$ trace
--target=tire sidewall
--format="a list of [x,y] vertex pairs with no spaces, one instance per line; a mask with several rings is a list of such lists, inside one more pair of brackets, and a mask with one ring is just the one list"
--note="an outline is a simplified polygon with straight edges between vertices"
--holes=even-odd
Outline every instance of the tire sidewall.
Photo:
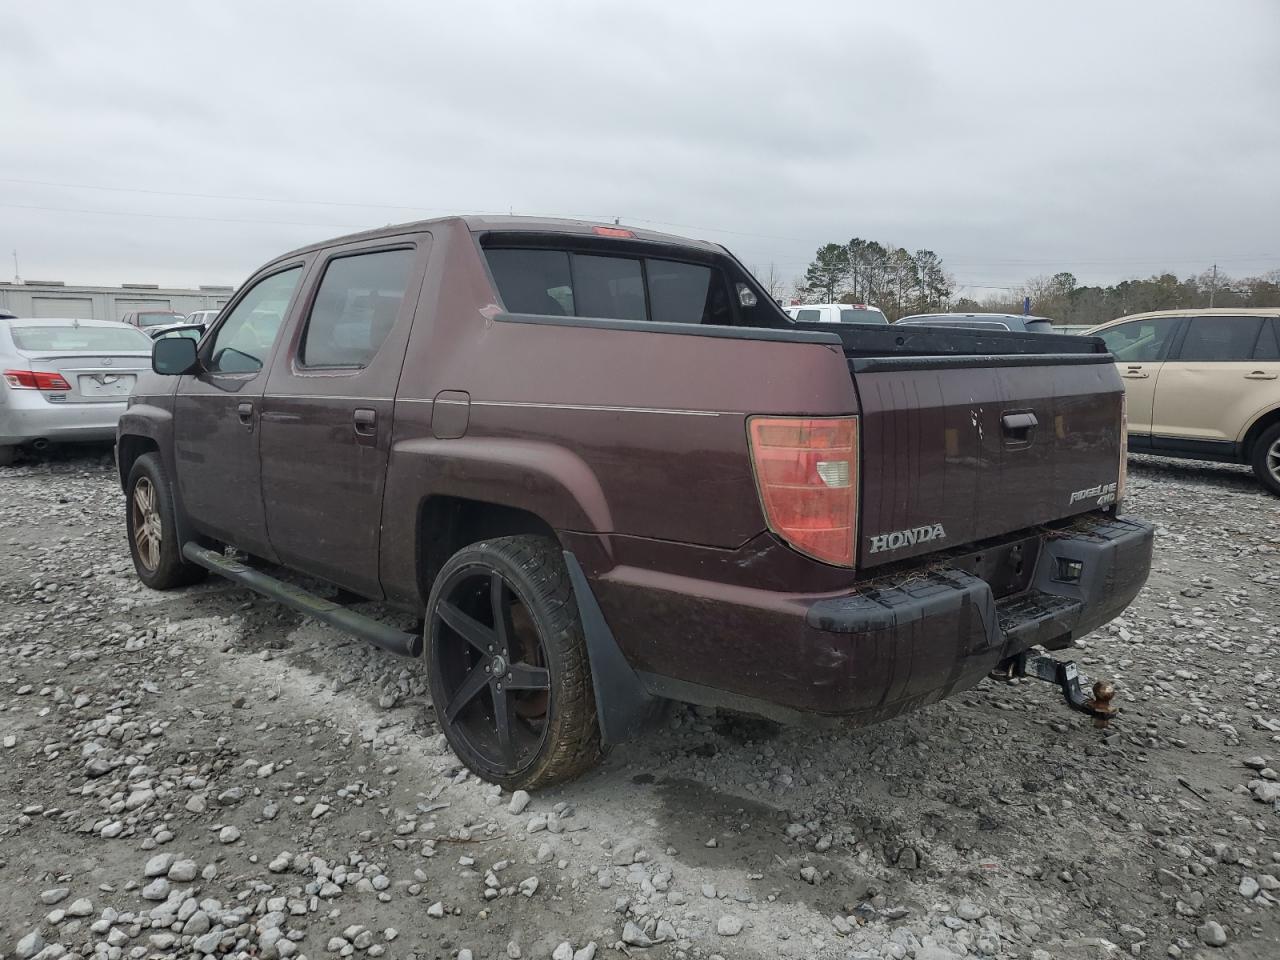
[[1280,495],[1280,480],[1273,476],[1266,466],[1267,453],[1270,449],[1280,438],[1280,422],[1265,430],[1258,438],[1255,444],[1253,454],[1253,470],[1261,483],[1271,494]]
[[[455,753],[466,766],[485,780],[508,788],[528,783],[537,783],[550,763],[565,723],[561,690],[565,670],[561,642],[565,631],[576,628],[576,618],[557,616],[551,612],[525,570],[485,540],[463,549],[447,562],[436,578],[429,600],[425,626],[424,651],[432,698],[440,728]],[[437,628],[438,620],[435,610],[446,588],[463,569],[486,573],[495,570],[501,574],[530,615],[537,630],[551,680],[547,709],[546,734],[537,754],[523,767],[513,774],[495,769],[472,749],[444,718],[446,695],[438,666]]]
[[[152,589],[164,589],[192,582],[194,572],[183,562],[177,540],[177,531],[170,488],[157,454],[147,453],[138,458],[130,470],[126,486],[125,523],[130,552],[139,580]],[[155,492],[157,508],[161,524],[161,545],[159,561],[155,570],[148,570],[141,560],[134,535],[133,512],[133,499],[136,485],[141,478],[149,480]]]

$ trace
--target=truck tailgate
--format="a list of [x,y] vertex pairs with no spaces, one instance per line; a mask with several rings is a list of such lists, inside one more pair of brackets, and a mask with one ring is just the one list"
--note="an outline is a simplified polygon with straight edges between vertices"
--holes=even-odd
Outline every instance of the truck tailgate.
[[1121,453],[1120,424],[1123,388],[1108,354],[1045,354],[1013,356],[910,356],[849,359],[861,407],[861,434],[858,565],[867,568],[968,543],[1096,509],[1115,500]]

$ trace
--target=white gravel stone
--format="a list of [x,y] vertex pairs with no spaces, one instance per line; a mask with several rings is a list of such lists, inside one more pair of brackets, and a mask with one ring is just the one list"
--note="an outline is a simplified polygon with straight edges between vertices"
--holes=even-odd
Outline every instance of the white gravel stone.
[[70,890],[66,887],[60,887],[43,891],[39,897],[40,901],[46,905],[53,905],[58,903],[65,899],[69,894]]
[[1214,920],[1208,920],[1197,928],[1197,935],[1202,942],[1209,946],[1218,947],[1225,946],[1228,941],[1227,933],[1220,923]]
[[238,828],[229,825],[222,828],[219,833],[218,838],[219,842],[223,844],[230,844],[235,842],[240,839],[241,833]]
[[508,807],[508,812],[513,815],[520,815],[528,806],[531,800],[530,794],[523,790],[517,790],[512,795]]
[[177,858],[175,854],[167,853],[162,853],[154,856],[147,861],[144,870],[144,876],[148,878],[158,877],[167,874],[170,868]]
[[188,859],[182,859],[174,862],[167,872],[168,880],[179,883],[186,883],[194,880],[197,874],[198,866],[194,860]]
[[738,917],[733,915],[723,915],[717,920],[716,931],[718,935],[728,937],[736,936],[742,931],[744,924],[742,920]]

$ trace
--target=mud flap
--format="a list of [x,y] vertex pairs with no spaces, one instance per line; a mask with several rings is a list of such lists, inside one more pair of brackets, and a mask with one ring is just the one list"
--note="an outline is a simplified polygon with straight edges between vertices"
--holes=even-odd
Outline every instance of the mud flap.
[[590,665],[602,746],[608,748],[634,738],[645,731],[659,716],[665,702],[646,692],[639,678],[620,650],[596,600],[580,564],[572,552],[563,551],[584,631]]

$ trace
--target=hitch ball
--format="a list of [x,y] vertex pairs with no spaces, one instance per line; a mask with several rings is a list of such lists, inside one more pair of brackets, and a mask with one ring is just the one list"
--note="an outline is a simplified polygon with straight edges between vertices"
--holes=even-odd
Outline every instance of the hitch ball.
[[1115,695],[1115,686],[1108,681],[1100,680],[1093,684],[1093,698],[1086,703],[1086,708],[1095,717],[1095,727],[1104,728],[1108,725],[1108,721],[1118,713],[1117,709],[1111,702]]

